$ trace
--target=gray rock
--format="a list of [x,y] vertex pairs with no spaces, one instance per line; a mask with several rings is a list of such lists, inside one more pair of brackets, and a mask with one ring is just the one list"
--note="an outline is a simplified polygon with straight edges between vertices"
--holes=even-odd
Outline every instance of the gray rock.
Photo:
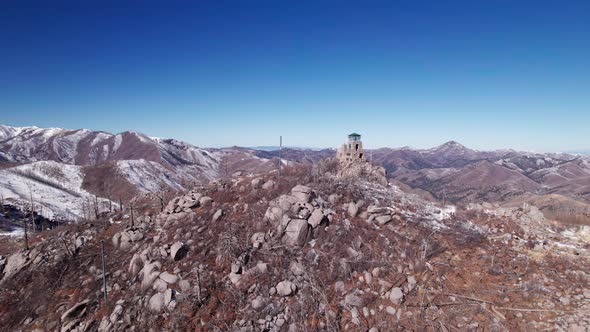
[[85,315],[87,306],[90,301],[89,300],[85,300],[76,304],[71,308],[64,312],[61,317],[61,321],[64,322],[79,318],[84,316]]
[[188,250],[188,246],[187,248],[182,242],[177,242],[172,245],[172,246],[170,250],[170,253],[173,260],[176,261],[180,260],[185,257]]
[[361,296],[362,295],[358,290],[354,290],[354,291],[346,295],[344,300],[344,304],[348,306],[355,307],[360,307],[364,305],[363,300]]
[[141,273],[143,274],[142,287],[145,289],[150,288],[154,282],[159,276],[160,274],[159,270],[161,267],[161,263],[156,261],[151,263],[146,263],[143,268]]
[[172,289],[167,289],[164,294],[164,305],[165,305],[169,306],[174,300],[175,302],[176,292]]
[[402,289],[398,287],[391,289],[389,298],[391,302],[397,305],[399,305],[402,303],[404,296]]
[[264,307],[265,303],[264,298],[261,296],[257,296],[251,303],[251,305],[253,309],[258,310]]
[[348,213],[351,218],[355,218],[357,215],[359,211],[359,207],[356,203],[352,202],[348,204],[348,209],[347,211]]
[[298,185],[291,189],[291,195],[298,199],[297,200],[301,202],[308,203],[310,202],[312,195],[312,191],[309,187],[301,185]]
[[269,207],[266,212],[263,219],[266,221],[275,222],[280,222],[282,218],[283,214],[283,210],[279,207]]
[[301,276],[305,274],[305,272],[304,268],[300,263],[296,262],[292,262],[290,265],[290,270],[293,275],[297,276]]
[[298,200],[296,197],[289,195],[282,195],[277,199],[277,203],[278,207],[284,211],[288,211],[291,210],[292,206],[298,202]]
[[297,286],[293,283],[291,281],[286,280],[282,281],[276,286],[276,290],[279,296],[285,297],[289,296],[293,294],[297,291]]
[[271,190],[275,188],[276,186],[276,182],[272,180],[270,180],[268,181],[262,185],[262,189],[265,190]]
[[251,181],[251,185],[253,189],[259,189],[261,186],[263,182],[263,179],[261,178],[256,178]]
[[222,209],[218,209],[214,214],[212,218],[212,221],[215,222],[219,220],[223,215],[224,213]]
[[343,294],[345,290],[345,286],[344,282],[340,281],[337,281],[334,286],[336,291],[337,292]]
[[190,282],[186,280],[181,280],[178,284],[183,293],[184,292],[189,292],[191,288]]
[[212,202],[213,201],[211,197],[205,196],[204,196],[200,198],[199,201],[201,207],[208,207]]
[[329,194],[328,201],[333,205],[335,205],[339,200],[341,196],[337,194],[331,194],[330,196]]
[[165,305],[165,295],[162,293],[156,293],[150,298],[149,303],[149,309],[155,312],[161,312],[163,309]]
[[390,222],[392,219],[393,218],[389,215],[383,215],[375,218],[375,222],[380,226],[383,226]]
[[266,233],[260,232],[256,233],[254,233],[251,238],[251,242],[253,247],[258,249],[261,248],[265,241],[265,237]]
[[7,280],[20,271],[25,267],[30,264],[31,260],[29,258],[24,252],[18,252],[11,255],[7,258],[3,268],[4,272],[4,276],[0,281]]
[[387,314],[392,315],[390,316],[395,316],[397,311],[396,309],[390,306],[389,305],[386,309]]
[[172,284],[176,283],[179,279],[179,277],[173,274],[171,274],[165,271],[166,272],[162,272],[159,276],[159,278],[168,284]]
[[326,219],[324,212],[322,209],[315,209],[311,216],[308,220],[308,222],[312,228],[314,228],[318,227],[321,223],[325,221]]
[[283,236],[282,240],[284,244],[295,246],[302,246],[306,243],[308,232],[308,221],[301,219],[291,219],[285,229],[285,233]]
[[242,277],[242,275],[231,272],[228,276],[233,285],[237,285],[241,279]]

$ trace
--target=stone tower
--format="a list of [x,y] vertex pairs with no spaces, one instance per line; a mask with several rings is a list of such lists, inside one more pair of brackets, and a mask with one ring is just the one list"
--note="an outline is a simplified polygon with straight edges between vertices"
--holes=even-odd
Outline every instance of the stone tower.
[[338,151],[337,156],[340,162],[353,162],[358,161],[362,162],[366,161],[366,158],[361,139],[361,134],[353,133],[348,136],[348,143],[342,145]]

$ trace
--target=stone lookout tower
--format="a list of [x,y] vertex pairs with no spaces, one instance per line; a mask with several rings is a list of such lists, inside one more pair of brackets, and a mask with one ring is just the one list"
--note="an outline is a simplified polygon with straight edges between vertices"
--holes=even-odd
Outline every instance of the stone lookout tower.
[[338,151],[337,158],[338,156],[339,161],[343,162],[366,161],[366,158],[361,139],[361,134],[353,133],[348,136],[348,143],[342,145]]

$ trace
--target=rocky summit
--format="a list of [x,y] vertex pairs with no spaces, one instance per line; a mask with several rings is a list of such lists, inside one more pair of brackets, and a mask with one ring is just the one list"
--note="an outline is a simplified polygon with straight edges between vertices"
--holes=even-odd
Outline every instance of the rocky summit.
[[[240,174],[180,193],[163,205],[153,197],[136,202],[135,211],[116,211],[92,222],[67,224],[50,231],[32,233],[28,249],[8,243],[2,247],[0,259],[0,326],[7,331],[242,331],[390,331],[394,330],[463,331],[549,330],[580,331],[590,328],[589,228],[567,229],[544,218],[537,208],[528,207],[510,208],[477,204],[462,207],[438,205],[367,176],[351,179],[336,171],[315,175],[305,167],[286,168],[280,176],[275,172],[254,175]],[[102,265],[101,244],[106,256]]]

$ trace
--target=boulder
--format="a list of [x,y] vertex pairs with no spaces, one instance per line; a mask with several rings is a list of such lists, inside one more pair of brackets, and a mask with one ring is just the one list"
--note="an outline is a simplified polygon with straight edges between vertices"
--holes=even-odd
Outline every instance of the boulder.
[[165,297],[163,293],[158,292],[151,297],[149,301],[149,309],[155,312],[160,312],[164,309],[165,303]]
[[189,281],[187,280],[181,280],[178,284],[182,292],[188,293],[191,289],[191,286]]
[[284,244],[295,246],[302,246],[306,243],[308,232],[308,221],[301,219],[291,219],[287,225],[285,229],[285,233],[283,236],[282,240]]
[[176,283],[179,279],[179,278],[177,275],[171,274],[165,271],[159,275],[159,278],[168,284],[172,284]]
[[322,209],[315,209],[311,216],[308,220],[309,225],[313,228],[314,228],[318,227],[321,223],[325,221],[326,219],[324,212]]
[[174,305],[173,302],[175,302],[176,294],[176,292],[172,289],[167,289],[164,294],[164,304],[168,306],[172,306]]
[[297,262],[292,262],[290,265],[289,269],[293,275],[297,276],[301,276],[305,274],[305,270],[302,264],[301,264]]
[[389,298],[391,302],[397,305],[399,305],[402,303],[404,296],[402,289],[398,287],[394,288],[390,291],[390,293]]
[[161,263],[156,261],[157,262],[147,263],[145,264],[141,272],[143,276],[142,285],[143,288],[146,289],[151,287],[156,279],[158,278],[160,274],[159,270],[161,267]]
[[383,215],[375,218],[375,223],[380,226],[383,226],[390,222],[392,219],[393,218],[389,215]]
[[3,270],[4,274],[3,278],[0,280],[7,280],[20,271],[25,267],[30,264],[31,260],[29,258],[25,253],[21,252],[17,252],[9,256],[5,261]]
[[341,196],[338,194],[331,194],[330,196],[329,194],[328,201],[333,205],[335,205],[339,200]]
[[190,199],[192,200],[186,200],[184,204],[183,204],[180,206],[184,209],[189,209],[198,208],[200,204],[198,200],[194,200]]
[[301,185],[298,185],[291,189],[291,194],[301,202],[308,203],[310,202],[312,195],[312,191],[309,187]]
[[355,218],[357,215],[359,211],[359,207],[356,203],[352,202],[348,204],[348,209],[347,211],[348,213],[351,218]]
[[251,185],[253,189],[259,189],[263,183],[263,179],[261,178],[256,178],[251,181]]
[[222,209],[218,209],[214,214],[212,218],[212,221],[215,222],[219,220],[223,215],[224,213]]
[[283,215],[283,210],[279,207],[269,207],[266,212],[263,219],[266,221],[275,222],[280,222]]
[[251,305],[253,309],[258,310],[264,307],[265,303],[264,298],[261,296],[257,296],[251,303]]
[[285,280],[279,283],[276,287],[277,294],[283,297],[285,297],[289,296],[293,294],[297,291],[297,286],[293,283],[291,281]]
[[188,251],[188,247],[186,246],[181,242],[177,242],[172,245],[172,246],[170,250],[170,253],[173,260],[176,261],[180,260],[185,257]]
[[276,182],[272,180],[269,180],[262,185],[262,189],[265,190],[271,190],[275,188],[276,186]]
[[371,214],[379,214],[383,213],[385,209],[376,205],[371,205],[367,208],[367,212]]
[[254,233],[251,238],[251,242],[253,247],[258,249],[261,248],[265,241],[265,237],[266,233],[260,232],[256,233]]
[[364,302],[361,296],[363,294],[359,291],[355,289],[354,291],[346,295],[344,300],[344,304],[347,306],[355,307],[359,307],[363,306]]
[[205,207],[209,206],[212,202],[213,201],[211,197],[205,196],[204,196],[199,199],[199,203],[201,207]]
[[62,322],[64,322],[76,319],[81,317],[85,315],[87,306],[90,301],[89,300],[85,300],[78,303],[77,303],[72,307],[62,314],[61,319]]
[[282,195],[277,199],[277,203],[278,207],[284,211],[288,211],[291,210],[292,206],[298,202],[298,200],[296,197],[289,195]]

